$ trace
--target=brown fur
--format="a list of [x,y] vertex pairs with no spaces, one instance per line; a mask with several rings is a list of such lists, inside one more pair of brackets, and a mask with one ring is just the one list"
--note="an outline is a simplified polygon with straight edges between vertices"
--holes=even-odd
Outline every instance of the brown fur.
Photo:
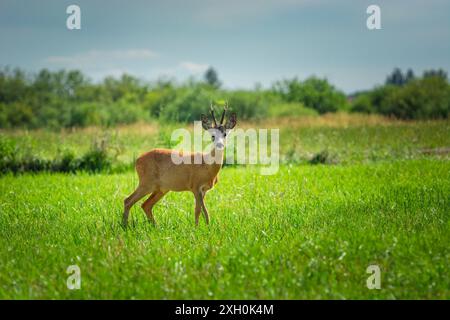
[[[140,156],[136,162],[136,169],[139,179],[139,184],[135,191],[128,197],[124,201],[124,210],[123,221],[126,226],[130,208],[138,201],[150,193],[150,197],[142,204],[142,208],[151,222],[155,223],[152,210],[154,205],[169,191],[191,191],[194,195],[196,201],[195,212],[195,222],[198,226],[199,215],[202,210],[207,224],[209,223],[209,217],[207,209],[204,202],[205,195],[207,191],[214,187],[218,180],[217,176],[222,164],[220,163],[208,164],[204,163],[200,164],[194,164],[194,153],[184,154],[191,157],[191,164],[174,164],[171,158],[172,150],[166,149],[155,149]],[[219,158],[223,160],[223,151],[212,150],[213,157],[217,151]]]

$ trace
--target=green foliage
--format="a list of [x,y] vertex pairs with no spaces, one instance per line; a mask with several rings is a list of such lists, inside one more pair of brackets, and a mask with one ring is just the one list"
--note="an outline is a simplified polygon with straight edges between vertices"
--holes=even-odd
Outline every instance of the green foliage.
[[407,83],[400,86],[389,85],[378,87],[371,91],[358,95],[354,100],[352,104],[351,110],[355,112],[374,113],[378,113],[389,116],[393,116],[402,119],[427,119],[448,118],[450,111],[450,87],[446,79],[442,76],[433,76],[429,75],[425,77],[412,80]]
[[329,112],[335,112],[339,110],[343,110],[347,108],[346,103],[346,97],[344,93],[338,90],[325,79],[321,79],[314,77],[310,77],[304,81],[300,81],[296,78],[275,83],[273,90],[282,97],[282,99],[288,102],[301,103],[305,106],[313,109],[321,114]]
[[426,77],[420,80],[416,80],[409,83],[401,88],[393,91],[386,99],[387,110],[379,110],[384,114],[394,115],[395,117],[403,119],[419,119],[442,118],[448,118],[450,111],[450,88],[447,82],[442,77],[434,76],[432,77]]
[[152,117],[158,118],[160,117],[165,107],[176,99],[178,90],[174,87],[173,83],[169,81],[159,81],[154,88],[147,93],[144,98],[143,104],[145,109],[149,112]]
[[179,89],[174,100],[170,101],[165,105],[164,105],[160,111],[160,118],[166,121],[187,122],[198,121],[202,113],[206,113],[209,109],[210,103],[215,100],[214,97],[215,92],[211,89],[207,87],[199,85],[194,85]]
[[[166,99],[166,104],[159,108],[159,117],[165,121],[188,122],[199,120],[201,115],[208,112],[211,102],[220,107],[224,105],[225,101],[220,97],[227,97],[227,101],[229,106],[229,112],[237,112],[240,120],[252,119],[257,118],[262,118],[266,116],[270,101],[269,95],[264,92],[257,92],[240,90],[229,92],[218,91],[208,86],[201,84],[193,84],[178,89],[173,99]],[[169,95],[166,95],[161,98],[163,99]],[[220,113],[219,107],[216,111]]]
[[[349,105],[343,92],[339,91],[325,79],[314,77],[301,81],[296,78],[277,81],[269,91],[258,88],[251,90],[233,90],[221,89],[217,72],[211,68],[206,72],[204,81],[189,80],[183,83],[178,83],[171,79],[160,79],[155,82],[147,83],[127,74],[119,78],[107,77],[100,83],[94,83],[79,71],[51,71],[44,69],[36,74],[27,74],[18,69],[11,70],[6,68],[0,71],[0,128],[47,128],[55,130],[62,128],[93,126],[112,126],[156,119],[172,122],[191,122],[199,119],[201,113],[207,112],[211,101],[228,101],[230,108],[238,113],[239,119],[257,119],[268,117],[305,115],[342,111],[347,111]],[[442,70],[426,70],[422,78],[416,78],[410,69],[404,75],[400,69],[396,69],[387,79],[388,84],[356,96],[351,107],[352,111],[390,115],[408,119],[448,117],[447,90],[448,86],[447,73]]]
[[106,150],[102,149],[93,149],[87,153],[80,159],[78,161],[78,165],[76,169],[91,172],[98,172],[108,170],[111,168],[111,163],[106,152]]
[[430,77],[439,77],[446,81],[448,80],[448,74],[445,70],[441,69],[436,69],[438,70],[432,69],[428,70],[425,70],[423,74],[424,79],[425,78]]
[[[427,148],[445,148],[450,145],[449,120],[415,121],[406,123],[372,115],[338,113],[307,118],[297,117],[261,120],[251,124],[261,128],[280,128],[280,162],[307,164],[314,154],[327,150],[338,159],[340,164],[350,164],[399,159],[421,159],[425,156],[440,157],[449,157],[449,155],[424,155],[421,150]],[[138,155],[153,148],[170,148],[175,146],[176,142],[170,140],[173,130],[180,127],[179,123],[154,123],[142,124],[117,128],[101,128],[66,130],[59,132],[44,130],[33,131],[1,130],[0,135],[14,145],[16,157],[23,158],[32,154],[45,159],[60,159],[68,150],[73,152],[79,159],[92,148],[92,141],[104,136],[108,142],[107,149],[113,161],[113,172],[119,163],[130,168]],[[237,128],[247,129],[248,124],[243,124],[238,120]],[[184,128],[192,130],[192,124],[185,124]]]
[[351,110],[354,112],[366,113],[371,114],[376,112],[375,108],[372,102],[372,96],[366,93],[362,93],[364,94],[360,94],[355,97],[353,102],[352,103]]
[[62,71],[52,72],[44,69],[34,76],[27,76],[19,70],[12,71],[6,69],[0,72],[0,128],[7,128],[18,127],[33,128],[44,127],[56,129],[63,127],[67,127],[97,125],[108,126],[145,120],[149,118],[149,112],[144,109],[143,101],[148,89],[146,85],[136,78],[126,75],[118,79],[109,77],[99,84],[92,84],[80,71]]
[[42,158],[33,154],[27,154],[21,157],[17,157],[17,149],[13,140],[6,138],[0,136],[0,174],[4,174],[10,172],[15,174],[19,173],[48,171],[49,172],[71,172],[84,171],[94,173],[108,171],[112,169],[112,162],[104,146],[98,146],[94,145],[88,152],[78,159],[73,152],[66,152],[60,157],[56,157],[52,160]]
[[267,116],[269,105],[272,101],[271,102],[271,97],[268,93],[259,91],[253,92],[251,91],[240,90],[232,92],[228,96],[228,103],[230,107],[230,112],[237,112],[239,119],[245,120],[246,119],[259,118],[263,118]]

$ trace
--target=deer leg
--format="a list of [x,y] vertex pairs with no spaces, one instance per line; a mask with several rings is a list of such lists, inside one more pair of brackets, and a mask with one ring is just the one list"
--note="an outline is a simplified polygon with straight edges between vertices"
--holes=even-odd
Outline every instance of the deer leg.
[[154,191],[150,196],[141,206],[150,221],[156,226],[156,222],[154,218],[152,210],[154,205],[166,194],[166,192],[158,191]]
[[207,193],[203,192],[201,194],[201,206],[203,210],[203,215],[205,219],[207,226],[209,223],[209,215],[204,201],[205,195]]
[[145,189],[140,186],[138,186],[138,188],[128,197],[124,200],[124,208],[123,219],[123,223],[126,227],[128,220],[129,212],[132,206],[143,197],[148,193]]
[[196,202],[195,209],[195,225],[198,226],[199,222],[199,218],[201,211],[201,205],[202,197],[200,193],[195,193],[195,204]]

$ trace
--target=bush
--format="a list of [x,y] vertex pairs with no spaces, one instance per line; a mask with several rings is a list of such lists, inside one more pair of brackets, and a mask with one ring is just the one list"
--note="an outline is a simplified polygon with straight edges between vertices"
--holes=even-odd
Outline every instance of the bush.
[[369,113],[369,114],[377,112],[376,111],[376,110],[373,103],[371,98],[372,98],[370,94],[366,93],[364,93],[355,97],[353,103],[352,101],[351,110],[352,112]]
[[78,167],[77,159],[76,158],[73,152],[67,151],[69,152],[64,153],[60,160],[57,160],[53,163],[51,172],[52,171],[69,173],[67,172],[73,172],[77,171]]
[[177,91],[170,82],[165,82],[161,83],[158,83],[157,87],[153,89],[149,92],[145,96],[143,104],[144,104],[144,109],[147,110],[150,115],[156,118],[160,116],[164,107],[175,100],[177,95]]
[[186,87],[179,90],[175,99],[163,106],[160,111],[160,118],[166,121],[185,122],[191,122],[200,119],[201,115],[209,110],[210,103],[215,100],[215,91],[199,85],[198,86]]
[[11,172],[15,174],[19,173],[48,171],[49,172],[69,172],[84,171],[94,173],[111,170],[112,166],[112,162],[107,153],[106,148],[94,146],[91,150],[79,158],[76,158],[74,154],[70,152],[66,152],[62,157],[51,160],[39,158],[33,155],[29,155],[20,159],[15,156],[16,152],[14,142],[1,138],[0,141],[0,174]]
[[228,93],[223,93],[222,97],[227,97],[228,103],[230,107],[230,112],[235,111],[238,115],[239,119],[263,118],[267,116],[268,112],[269,105],[271,101],[271,96],[264,92],[258,91],[248,91],[241,90]]
[[431,76],[421,79],[412,81],[404,86],[393,91],[386,99],[387,110],[379,110],[382,114],[393,115],[398,118],[405,119],[419,119],[442,118],[447,118],[450,113],[450,88],[446,80],[438,76]]
[[321,114],[329,112],[335,112],[339,110],[343,110],[347,108],[346,97],[344,93],[338,90],[325,79],[320,79],[315,77],[311,77],[302,82],[296,78],[275,83],[273,90],[282,97],[283,101],[301,103],[307,107],[315,110]]
[[313,165],[320,164],[337,164],[338,162],[337,158],[331,154],[326,150],[323,150],[313,155],[309,161],[309,163]]
[[87,153],[78,161],[78,165],[77,170],[81,170],[91,172],[97,172],[106,171],[111,168],[111,163],[105,150],[97,149],[93,149]]
[[133,123],[139,121],[144,121],[149,119],[149,112],[145,112],[141,105],[131,101],[127,101],[126,99],[122,99],[117,102],[112,104],[107,112],[108,118],[106,125],[109,126],[113,126],[119,124],[128,124]]
[[357,96],[352,104],[351,111],[358,112],[373,113],[377,113],[402,119],[424,119],[447,118],[450,113],[450,87],[446,79],[440,76],[428,76],[424,78],[412,80],[402,86],[397,86],[389,85],[378,87],[371,91]]

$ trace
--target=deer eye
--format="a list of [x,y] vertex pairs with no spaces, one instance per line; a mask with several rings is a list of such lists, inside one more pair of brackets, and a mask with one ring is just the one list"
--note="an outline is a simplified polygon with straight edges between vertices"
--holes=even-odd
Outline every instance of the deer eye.
[[215,140],[215,136],[213,134],[212,138],[213,142]]

